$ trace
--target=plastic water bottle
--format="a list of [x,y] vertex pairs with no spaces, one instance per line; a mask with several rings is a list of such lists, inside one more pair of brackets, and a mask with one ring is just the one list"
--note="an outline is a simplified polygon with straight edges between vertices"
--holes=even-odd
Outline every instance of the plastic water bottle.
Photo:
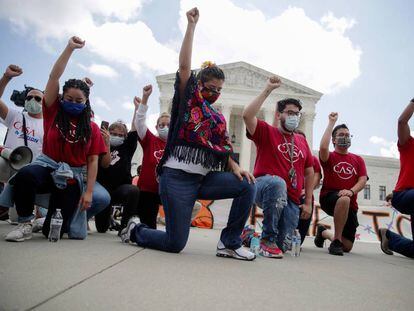
[[293,234],[292,237],[292,242],[291,253],[292,257],[298,257],[300,256],[301,246],[301,237],[299,232],[300,231],[296,229]]
[[253,237],[251,238],[250,245],[250,251],[257,255],[259,254],[260,244],[260,237],[258,233],[254,233]]
[[52,216],[51,220],[50,225],[49,235],[48,238],[50,242],[56,242],[60,239],[60,235],[61,229],[63,222],[63,218],[60,209],[56,209],[56,210]]

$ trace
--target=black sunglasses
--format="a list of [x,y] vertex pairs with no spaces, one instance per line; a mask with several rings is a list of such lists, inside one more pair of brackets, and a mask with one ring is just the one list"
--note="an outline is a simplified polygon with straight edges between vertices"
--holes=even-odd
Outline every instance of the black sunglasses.
[[28,95],[27,97],[26,95],[26,100],[30,100],[34,98],[36,100],[34,101],[41,102],[42,100],[43,99],[39,96]]

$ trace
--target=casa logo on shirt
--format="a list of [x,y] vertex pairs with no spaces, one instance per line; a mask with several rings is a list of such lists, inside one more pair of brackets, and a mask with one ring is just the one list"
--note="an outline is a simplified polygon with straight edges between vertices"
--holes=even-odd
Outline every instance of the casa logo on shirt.
[[158,150],[153,153],[155,154],[153,154],[158,164],[159,162],[163,156],[164,152],[164,149],[160,149],[162,150]]
[[[23,124],[22,122],[18,121],[14,123],[13,126],[15,129],[15,134],[18,138],[23,139],[24,139]],[[35,133],[35,129],[29,128],[31,127],[26,127],[26,132],[27,140],[32,142],[37,143],[39,142],[39,138],[37,138]]]
[[[289,143],[285,143],[283,144],[279,144],[277,148],[278,150],[286,160],[290,162],[290,154],[292,146],[291,145],[293,144]],[[300,158],[304,159],[304,155],[302,151],[295,145],[294,144],[293,157],[293,163],[297,162]]]
[[357,175],[356,169],[355,169],[353,165],[347,162],[340,162],[333,167],[333,171],[342,179],[346,180],[352,178],[352,177]]

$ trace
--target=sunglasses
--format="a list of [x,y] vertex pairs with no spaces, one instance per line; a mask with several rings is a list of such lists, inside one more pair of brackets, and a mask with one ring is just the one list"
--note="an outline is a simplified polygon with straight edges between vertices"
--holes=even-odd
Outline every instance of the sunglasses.
[[28,95],[26,98],[26,100],[30,101],[30,100],[34,98],[36,100],[34,101],[41,102],[42,100],[43,99],[39,96]]

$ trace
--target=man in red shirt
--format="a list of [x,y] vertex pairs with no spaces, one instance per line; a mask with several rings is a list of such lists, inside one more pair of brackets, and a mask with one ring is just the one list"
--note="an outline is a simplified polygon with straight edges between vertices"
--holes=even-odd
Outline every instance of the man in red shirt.
[[[247,137],[253,141],[257,148],[257,156],[254,171],[256,179],[257,192],[255,200],[256,204],[263,209],[264,219],[259,252],[262,256],[274,258],[283,258],[282,252],[286,250],[288,246],[283,243],[287,235],[291,235],[298,225],[301,190],[305,187],[305,203],[301,205],[302,211],[301,218],[309,218],[311,214],[313,183],[313,164],[312,155],[305,138],[295,132],[299,124],[302,106],[299,100],[291,98],[285,99],[278,102],[276,116],[279,126],[275,127],[261,120],[258,120],[256,116],[264,102],[271,92],[282,84],[278,77],[271,77],[262,93],[251,102],[243,111],[243,116],[247,131]],[[242,234],[242,237],[248,237],[248,234]]]
[[[410,127],[408,123],[414,112],[414,97],[408,105],[399,118],[398,123],[398,147],[400,154],[400,173],[392,198],[392,203],[393,207],[403,214],[407,214],[411,216],[411,225],[412,235],[414,238],[414,164],[414,139],[411,135]],[[389,255],[392,255],[394,251],[410,258],[414,258],[414,244],[413,240],[403,237],[384,228],[379,230],[381,242],[381,248],[383,252]]]
[[[342,256],[344,251],[347,252],[351,251],[355,238],[356,229],[359,225],[357,217],[358,206],[357,201],[357,194],[364,188],[367,181],[367,173],[365,164],[363,159],[359,156],[349,152],[348,150],[351,145],[351,137],[348,127],[344,124],[338,125],[334,128],[336,122],[338,118],[338,113],[332,112],[329,116],[329,122],[321,141],[319,154],[320,162],[324,172],[324,176],[322,188],[320,194],[320,204],[322,209],[329,215],[334,217],[334,224],[335,230],[333,234],[327,230],[322,226],[318,226],[317,234],[314,241],[317,247],[323,247],[324,240],[328,239],[332,241],[329,247],[329,253],[333,255],[338,255]],[[332,136],[333,147],[335,148],[333,152],[329,152],[329,142]]]

